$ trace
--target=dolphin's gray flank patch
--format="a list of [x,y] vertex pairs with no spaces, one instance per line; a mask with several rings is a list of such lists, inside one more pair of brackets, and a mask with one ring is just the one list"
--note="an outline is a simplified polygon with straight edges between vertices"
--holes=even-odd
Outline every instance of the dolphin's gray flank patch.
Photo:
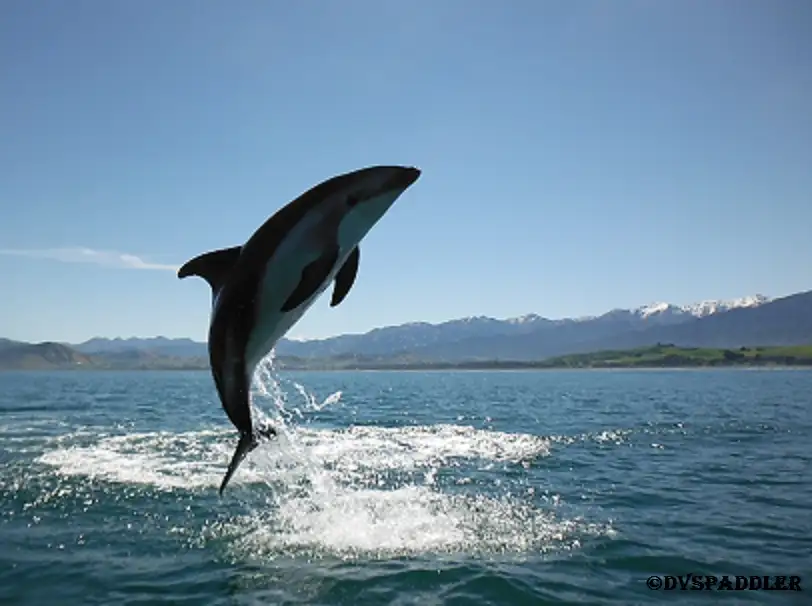
[[328,249],[317,259],[305,267],[302,272],[301,278],[299,283],[282,307],[281,312],[288,312],[302,304],[316,292],[333,269],[339,257],[339,249],[337,245]]
[[335,280],[335,284],[330,305],[332,307],[339,305],[345,298],[353,285],[356,278],[359,266],[360,256],[360,251],[359,246],[356,246],[351,253],[337,274]]
[[211,286],[213,297],[219,292],[240,256],[243,246],[236,246],[230,248],[215,250],[200,255],[186,262],[178,271],[178,277],[182,279],[189,276],[198,276],[204,279]]

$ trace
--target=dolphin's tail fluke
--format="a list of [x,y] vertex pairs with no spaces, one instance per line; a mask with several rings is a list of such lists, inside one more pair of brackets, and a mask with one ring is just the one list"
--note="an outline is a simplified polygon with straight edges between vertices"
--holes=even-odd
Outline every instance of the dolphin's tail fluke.
[[256,447],[256,441],[254,437],[251,433],[240,433],[240,437],[235,451],[233,455],[219,489],[220,496],[236,470],[248,453]]
[[219,489],[219,494],[222,495],[225,488],[238,467],[248,454],[258,446],[257,436],[269,438],[276,436],[276,430],[269,425],[258,429],[255,433],[241,432],[237,446],[228,467]]

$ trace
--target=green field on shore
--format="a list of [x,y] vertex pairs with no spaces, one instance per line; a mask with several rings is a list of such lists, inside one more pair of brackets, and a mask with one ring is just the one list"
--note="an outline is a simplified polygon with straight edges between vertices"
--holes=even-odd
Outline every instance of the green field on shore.
[[686,348],[665,344],[628,350],[605,351],[556,357],[537,363],[542,367],[588,368],[605,367],[688,367],[750,365],[812,365],[812,345],[802,346],[743,347],[736,349]]

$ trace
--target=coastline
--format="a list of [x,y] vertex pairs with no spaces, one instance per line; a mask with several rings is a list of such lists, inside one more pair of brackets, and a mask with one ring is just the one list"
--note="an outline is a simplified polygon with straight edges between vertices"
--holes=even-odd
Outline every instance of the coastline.
[[[441,371],[490,371],[597,370],[654,370],[745,369],[812,368],[812,345],[798,346],[762,346],[733,349],[680,347],[670,344],[658,344],[652,346],[621,350],[610,350],[563,355],[539,360],[510,360],[488,359],[456,361],[410,359],[406,356],[361,356],[343,355],[321,358],[306,358],[279,356],[275,357],[275,370],[280,371],[305,372],[354,371],[418,372]],[[209,371],[209,359],[201,357],[189,358],[142,354],[136,359],[123,359],[102,354],[83,355],[58,350],[65,355],[58,357],[47,347],[38,349],[34,345],[15,357],[13,351],[0,358],[0,371],[47,371],[60,370],[77,372],[92,371]]]

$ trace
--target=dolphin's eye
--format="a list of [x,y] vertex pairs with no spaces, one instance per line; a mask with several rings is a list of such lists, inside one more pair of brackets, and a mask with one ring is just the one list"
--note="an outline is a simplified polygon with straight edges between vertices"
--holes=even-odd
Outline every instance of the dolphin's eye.
[[358,204],[360,200],[358,196],[354,195],[349,195],[347,199],[347,205],[351,208],[355,207]]

